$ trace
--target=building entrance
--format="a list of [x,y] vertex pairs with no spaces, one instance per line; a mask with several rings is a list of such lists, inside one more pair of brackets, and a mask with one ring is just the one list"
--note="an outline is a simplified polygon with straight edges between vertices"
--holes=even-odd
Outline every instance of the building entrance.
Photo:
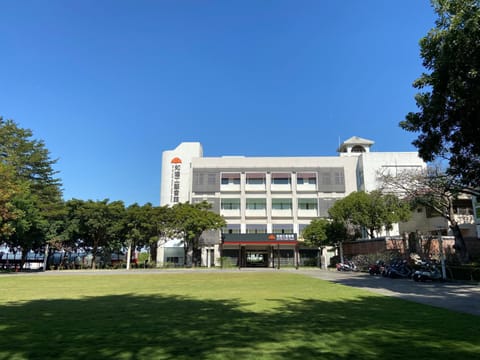
[[246,251],[246,266],[249,267],[268,267],[269,263],[269,255],[267,251]]

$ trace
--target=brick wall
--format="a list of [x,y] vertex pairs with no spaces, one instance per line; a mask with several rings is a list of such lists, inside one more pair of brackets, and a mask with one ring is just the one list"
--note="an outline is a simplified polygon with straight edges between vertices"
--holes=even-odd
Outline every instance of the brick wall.
[[[409,253],[409,247],[408,240],[398,237],[381,237],[383,238],[371,239],[365,239],[343,243],[343,252],[345,256],[349,257],[357,255],[362,255],[380,253],[387,251],[394,251],[405,255]],[[430,254],[435,255],[439,255],[439,243],[438,238],[424,238],[418,240],[416,246],[416,252],[423,256]],[[442,237],[443,247],[446,254],[453,253],[454,237]],[[478,247],[480,250],[480,241],[478,241]],[[409,245],[412,247],[413,243]]]

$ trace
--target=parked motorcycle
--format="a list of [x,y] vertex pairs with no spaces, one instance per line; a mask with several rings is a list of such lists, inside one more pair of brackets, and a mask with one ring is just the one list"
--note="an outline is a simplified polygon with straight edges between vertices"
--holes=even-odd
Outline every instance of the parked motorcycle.
[[413,272],[409,265],[408,264],[407,260],[400,260],[398,261],[397,261],[389,268],[388,277],[393,278],[409,278],[411,277]]
[[340,271],[358,271],[358,269],[354,262],[346,260],[342,263],[337,263],[336,266],[337,270]]
[[384,261],[380,260],[379,260],[374,264],[370,264],[368,268],[368,271],[370,275],[380,275],[384,271],[385,265]]
[[422,265],[421,269],[418,270],[414,272],[413,276],[413,280],[417,282],[422,281],[420,282],[431,281],[438,281],[442,280],[442,274],[441,272],[435,264],[426,263]]

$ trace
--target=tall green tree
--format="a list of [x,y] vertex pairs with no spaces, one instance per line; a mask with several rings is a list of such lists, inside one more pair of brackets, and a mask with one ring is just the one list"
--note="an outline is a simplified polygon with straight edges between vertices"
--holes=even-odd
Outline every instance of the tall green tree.
[[0,241],[4,240],[14,233],[15,229],[13,221],[22,216],[23,216],[23,212],[19,209],[15,207],[14,202],[15,197],[22,191],[22,189],[15,179],[13,169],[0,161],[0,235]]
[[73,199],[66,202],[67,214],[67,218],[66,237],[72,242],[82,243],[82,247],[89,248],[92,254],[92,268],[96,268],[96,259],[101,250],[111,250],[119,247],[125,236],[126,217],[124,204],[120,201],[115,201],[111,202],[107,199],[100,201],[96,201],[90,200],[86,201]]
[[327,233],[327,229],[329,225],[329,221],[325,219],[319,218],[321,219],[313,219],[309,225],[304,228],[302,232],[302,236],[304,239],[306,245],[314,247],[319,247],[327,244],[328,238]]
[[162,207],[155,207],[150,203],[141,206],[137,204],[133,204],[126,208],[126,233],[125,238],[133,248],[138,247],[147,247],[150,251],[150,257],[153,262],[156,262],[157,246],[160,236],[167,236],[171,230],[173,222],[172,212],[170,208],[166,206]]
[[62,198],[61,184],[60,180],[57,176],[58,172],[53,167],[57,161],[50,158],[50,153],[46,147],[44,142],[33,138],[33,134],[31,130],[22,128],[12,120],[5,120],[0,116],[0,161],[12,168],[17,179],[28,183],[31,193],[36,197],[39,208],[43,211],[55,210]]
[[420,40],[421,54],[426,71],[412,85],[422,91],[415,96],[418,112],[409,112],[405,120],[399,123],[404,130],[421,133],[413,143],[418,148],[420,156],[428,163],[436,159],[448,159],[447,173],[460,181],[464,187],[480,188],[480,0],[433,0],[432,4],[438,17],[433,28]]
[[394,223],[408,220],[411,214],[409,204],[401,200],[394,195],[390,194],[385,195],[378,191],[373,191],[369,193],[363,192],[353,192],[346,197],[336,202],[329,210],[329,214],[335,221],[343,223],[347,226],[359,227],[366,229],[369,237],[374,238],[382,229],[391,230]]
[[208,202],[196,203],[198,204],[181,203],[173,205],[172,209],[174,216],[174,227],[178,234],[183,238],[184,246],[184,257],[186,265],[192,264],[193,266],[199,265],[199,243],[200,237],[205,230],[217,230],[226,226],[225,220],[222,216],[211,211],[211,206]]
[[[57,217],[62,206],[62,196],[60,180],[56,177],[57,172],[52,168],[56,161],[50,158],[50,154],[43,141],[34,139],[32,131],[28,129],[23,129],[11,120],[5,120],[0,116],[0,162],[4,170],[7,169],[16,188],[8,204],[16,214],[15,218],[10,224],[10,235],[4,236],[3,240],[10,247],[20,248],[22,252],[22,267],[29,250],[40,248],[51,235],[50,220]],[[8,187],[8,178],[2,177],[2,187]]]

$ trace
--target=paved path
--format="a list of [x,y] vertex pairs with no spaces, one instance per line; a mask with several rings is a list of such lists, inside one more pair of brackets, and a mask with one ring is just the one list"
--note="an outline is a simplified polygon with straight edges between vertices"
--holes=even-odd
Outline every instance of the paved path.
[[364,273],[344,272],[321,270],[296,270],[296,272],[340,284],[364,289],[370,291],[381,294],[400,298],[421,303],[480,316],[480,286],[454,282],[417,282],[407,279],[391,279],[379,276],[374,276]]

